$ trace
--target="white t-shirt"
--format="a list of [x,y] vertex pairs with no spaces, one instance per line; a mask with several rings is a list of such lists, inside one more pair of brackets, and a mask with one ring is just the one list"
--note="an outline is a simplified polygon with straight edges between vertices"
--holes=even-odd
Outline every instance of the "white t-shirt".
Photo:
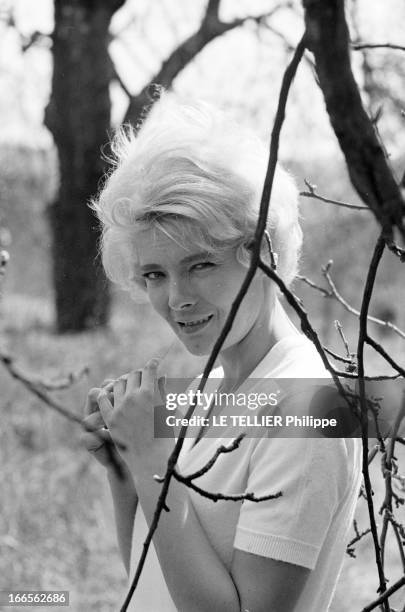
[[[212,469],[198,479],[198,486],[208,491],[229,494],[252,492],[259,496],[282,491],[282,497],[260,503],[224,501],[213,502],[192,491],[189,494],[199,520],[212,546],[227,568],[231,565],[233,548],[306,567],[312,570],[296,607],[297,612],[326,612],[330,604],[343,562],[350,526],[353,518],[361,480],[361,443],[358,439],[328,438],[281,438],[268,436],[245,438],[237,450],[220,456]],[[259,364],[249,378],[254,378],[256,386],[248,388],[250,393],[264,378],[322,378],[329,377],[312,343],[299,333],[284,338],[276,344]],[[138,612],[177,612],[169,593],[153,547],[151,547],[140,581],[128,609]],[[195,446],[193,438],[186,438],[178,463],[179,471],[184,474],[192,473],[204,465],[221,443],[229,443],[229,438],[203,437]],[[131,578],[135,569],[147,531],[146,522],[140,507],[138,507],[132,543]],[[222,368],[218,368],[210,374],[213,379],[223,378]],[[218,387],[220,381],[211,381]],[[243,391],[245,383],[237,391]]]

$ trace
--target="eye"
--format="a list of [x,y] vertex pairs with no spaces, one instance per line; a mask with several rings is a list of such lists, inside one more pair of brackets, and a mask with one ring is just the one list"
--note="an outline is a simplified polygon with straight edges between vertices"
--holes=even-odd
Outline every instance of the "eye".
[[163,278],[164,274],[162,272],[158,271],[150,271],[152,272],[147,272],[143,274],[142,275],[143,278],[148,281],[155,281],[160,279]]
[[196,271],[212,268],[210,267],[215,267],[216,264],[212,262],[207,261],[205,262],[201,262],[194,265],[192,267],[193,270],[198,270]]

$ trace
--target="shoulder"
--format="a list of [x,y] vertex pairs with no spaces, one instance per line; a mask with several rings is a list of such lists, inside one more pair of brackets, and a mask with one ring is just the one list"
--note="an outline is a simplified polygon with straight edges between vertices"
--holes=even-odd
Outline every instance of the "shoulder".
[[312,378],[320,377],[321,378],[330,377],[317,350],[312,342],[303,334],[298,333],[281,339],[270,351],[263,360],[258,369],[260,376],[269,377]]

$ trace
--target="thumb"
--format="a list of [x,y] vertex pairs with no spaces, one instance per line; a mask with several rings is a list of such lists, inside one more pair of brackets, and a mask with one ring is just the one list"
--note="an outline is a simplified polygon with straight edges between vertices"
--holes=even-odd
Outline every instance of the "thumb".
[[108,428],[114,411],[113,406],[109,399],[108,391],[103,388],[98,395],[97,400],[99,407],[101,415],[106,425]]

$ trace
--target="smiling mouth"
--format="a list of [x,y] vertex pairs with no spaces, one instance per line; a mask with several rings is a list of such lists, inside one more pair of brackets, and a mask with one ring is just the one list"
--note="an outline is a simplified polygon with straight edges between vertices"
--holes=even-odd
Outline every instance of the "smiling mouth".
[[200,330],[204,327],[209,323],[213,316],[214,315],[208,315],[207,317],[203,317],[194,321],[182,322],[178,321],[177,323],[182,331],[189,333]]

